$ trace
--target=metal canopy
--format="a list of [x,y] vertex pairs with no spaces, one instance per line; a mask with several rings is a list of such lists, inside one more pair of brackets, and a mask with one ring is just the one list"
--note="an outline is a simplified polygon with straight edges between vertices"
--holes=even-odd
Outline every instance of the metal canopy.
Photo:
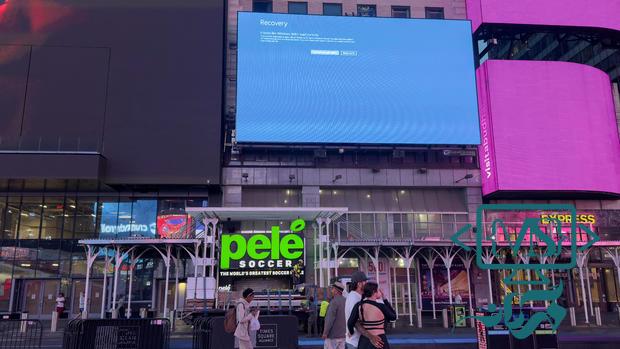
[[231,221],[252,220],[288,220],[303,219],[307,221],[313,221],[319,218],[328,218],[333,220],[348,212],[348,208],[338,207],[340,208],[327,208],[323,207],[319,208],[305,207],[211,207],[205,208],[187,208],[186,212],[194,217],[215,218],[220,221],[233,220]]
[[157,245],[161,246],[170,245],[187,245],[192,246],[196,243],[199,243],[203,240],[199,239],[173,239],[151,238],[126,238],[122,239],[93,239],[79,240],[78,243],[83,245],[100,246],[112,245],[119,246],[136,246],[143,245],[148,246]]

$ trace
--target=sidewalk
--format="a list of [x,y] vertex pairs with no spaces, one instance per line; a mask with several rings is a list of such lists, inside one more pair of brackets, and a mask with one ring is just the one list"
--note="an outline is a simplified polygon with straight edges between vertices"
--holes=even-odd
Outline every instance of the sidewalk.
[[[434,349],[438,348],[445,349],[477,349],[477,343],[475,331],[471,328],[446,329],[441,327],[428,327],[422,328],[410,327],[407,322],[392,330],[387,334],[392,347],[404,349],[412,348],[419,349]],[[596,345],[596,349],[617,349],[620,345],[620,327],[618,321],[614,322],[612,318],[607,318],[602,327],[582,324],[576,327],[571,327],[569,322],[565,321],[559,332],[559,340],[562,349],[581,349],[585,346]],[[192,349],[192,327],[183,324],[179,326],[177,332],[171,332],[170,349]],[[61,322],[58,332],[50,333],[50,321],[43,321],[43,342],[42,349],[62,349],[62,328],[66,322]],[[298,342],[300,349],[318,349],[323,348],[323,339],[316,337],[308,337],[301,334]]]

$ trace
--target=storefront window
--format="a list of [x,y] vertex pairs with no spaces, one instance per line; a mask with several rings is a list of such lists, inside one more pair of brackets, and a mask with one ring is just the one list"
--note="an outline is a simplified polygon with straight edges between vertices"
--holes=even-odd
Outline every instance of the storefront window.
[[14,269],[14,279],[27,278],[35,278],[36,261],[32,260],[22,260],[20,261],[16,261]]
[[86,265],[85,254],[74,254],[71,261],[71,274],[73,277],[78,276],[85,276],[86,274]]
[[63,216],[64,220],[63,225],[63,237],[66,239],[71,239],[74,237],[75,223],[75,218],[77,206],[77,199],[74,197],[66,197],[64,211]]
[[0,228],[2,232],[2,236],[4,236],[4,226],[3,224],[5,219],[6,211],[6,197],[4,197],[0,196]]
[[19,230],[18,239],[39,239],[39,233],[41,221],[41,215],[43,207],[42,201],[42,197],[23,197],[20,211]]
[[75,228],[74,239],[87,239],[96,237],[96,223],[97,201],[95,198],[79,197],[76,205]]
[[102,208],[100,230],[100,236],[104,238],[109,238],[133,236],[155,237],[156,233],[157,200],[145,199],[135,199],[123,198],[120,201],[116,202],[103,201]]
[[608,302],[618,302],[619,296],[618,292],[619,288],[618,281],[614,269],[605,268],[603,276],[604,276],[604,282],[606,286],[606,294]]
[[43,213],[41,233],[41,240],[61,239],[64,216],[64,197],[46,197],[43,206]]
[[8,311],[10,296],[12,280],[12,271],[13,267],[11,262],[3,261],[0,260],[0,311]]
[[17,228],[19,224],[19,206],[22,198],[16,197],[9,197],[6,204],[6,208],[4,214],[4,226],[1,228],[3,229],[2,236],[5,239],[17,239]]
[[36,276],[39,278],[53,278],[58,276],[60,263],[59,265],[58,260],[50,261],[45,261],[39,260],[37,264],[37,269]]

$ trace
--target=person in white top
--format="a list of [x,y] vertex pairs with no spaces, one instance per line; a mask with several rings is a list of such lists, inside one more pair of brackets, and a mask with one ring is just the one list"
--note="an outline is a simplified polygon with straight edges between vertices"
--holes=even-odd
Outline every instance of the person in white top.
[[60,315],[64,312],[65,304],[65,298],[63,293],[59,293],[56,299],[56,311],[60,318]]
[[[348,322],[354,307],[358,303],[362,300],[363,289],[368,279],[364,273],[360,271],[357,271],[352,274],[351,278],[350,289],[346,297],[345,308],[345,323]],[[371,343],[378,348],[382,348],[383,344],[381,338],[368,332],[361,326],[356,326],[353,335],[347,332],[346,337],[346,349],[357,349],[361,335],[363,335],[370,339]]]

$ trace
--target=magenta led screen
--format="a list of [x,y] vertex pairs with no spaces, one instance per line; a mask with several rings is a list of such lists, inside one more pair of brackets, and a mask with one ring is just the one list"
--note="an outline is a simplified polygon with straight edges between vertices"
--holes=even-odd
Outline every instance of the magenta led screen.
[[620,30],[620,21],[617,16],[620,12],[620,0],[594,0],[590,1],[582,0],[466,0],[467,8],[467,18],[471,19],[474,31],[483,23],[528,24],[604,28]]
[[479,149],[483,195],[489,195],[499,192],[526,191],[587,192],[611,194],[620,194],[620,145],[609,76],[593,67],[571,63],[559,62],[488,60],[477,70],[481,131],[481,145]]

